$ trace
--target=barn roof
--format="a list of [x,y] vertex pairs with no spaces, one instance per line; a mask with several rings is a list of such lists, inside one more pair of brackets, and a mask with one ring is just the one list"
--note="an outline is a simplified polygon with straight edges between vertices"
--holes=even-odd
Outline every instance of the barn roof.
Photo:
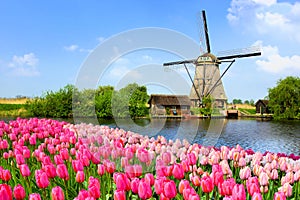
[[255,104],[255,105],[259,103],[260,102],[261,102],[265,105],[263,106],[267,106],[269,102],[269,100],[267,100],[259,99]]
[[156,94],[152,94],[150,97],[149,103],[150,105],[153,103],[157,105],[170,106],[174,105],[175,106],[183,106],[183,105],[187,106],[191,106],[191,102],[188,96],[186,95],[172,95]]

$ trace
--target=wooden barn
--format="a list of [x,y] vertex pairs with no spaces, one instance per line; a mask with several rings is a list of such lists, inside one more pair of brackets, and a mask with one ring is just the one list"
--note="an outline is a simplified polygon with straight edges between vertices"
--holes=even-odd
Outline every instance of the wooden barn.
[[255,103],[256,111],[257,114],[270,114],[270,109],[269,111],[268,105],[269,101],[267,100],[263,100],[261,99],[259,100]]
[[153,116],[180,116],[185,115],[190,113],[191,102],[188,96],[184,95],[170,95],[156,94],[152,94],[149,99],[148,103],[150,106],[150,114]]

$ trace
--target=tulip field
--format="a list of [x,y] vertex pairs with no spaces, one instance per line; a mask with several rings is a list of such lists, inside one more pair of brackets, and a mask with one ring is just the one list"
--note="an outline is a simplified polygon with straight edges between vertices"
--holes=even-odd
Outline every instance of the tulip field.
[[19,118],[9,122],[0,121],[0,200],[20,200],[27,199],[31,200],[48,199],[56,200],[71,199],[81,200],[106,199],[124,200],[147,199],[205,200],[209,199],[232,200],[273,200],[289,199],[300,200],[300,157],[296,155],[286,155],[282,153],[262,152],[255,152],[250,149],[244,149],[238,144],[234,147],[206,147],[199,144],[190,144],[186,141],[177,140],[173,141],[160,136],[152,138],[125,130],[105,126],[86,124],[72,124],[55,120],[34,118],[26,119]]

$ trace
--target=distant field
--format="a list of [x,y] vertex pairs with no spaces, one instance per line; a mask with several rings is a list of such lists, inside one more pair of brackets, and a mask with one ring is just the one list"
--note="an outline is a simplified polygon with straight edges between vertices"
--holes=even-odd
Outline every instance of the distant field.
[[[254,109],[257,107],[253,106],[252,106],[248,104],[235,104],[236,108],[237,109],[241,108],[242,109]],[[229,104],[227,107],[230,108],[234,105]]]
[[29,98],[0,98],[0,104],[25,104],[28,99]]

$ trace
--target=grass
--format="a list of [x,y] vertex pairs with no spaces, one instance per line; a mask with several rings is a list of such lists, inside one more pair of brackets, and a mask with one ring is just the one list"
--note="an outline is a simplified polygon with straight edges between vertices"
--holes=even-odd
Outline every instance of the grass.
[[25,104],[27,100],[30,100],[27,98],[0,98],[0,116],[5,117],[13,117],[17,116],[22,117],[27,117],[28,115],[28,113],[26,109],[25,108]]
[[239,108],[238,110],[244,113],[251,115],[255,115],[256,113],[256,109],[251,109]]

